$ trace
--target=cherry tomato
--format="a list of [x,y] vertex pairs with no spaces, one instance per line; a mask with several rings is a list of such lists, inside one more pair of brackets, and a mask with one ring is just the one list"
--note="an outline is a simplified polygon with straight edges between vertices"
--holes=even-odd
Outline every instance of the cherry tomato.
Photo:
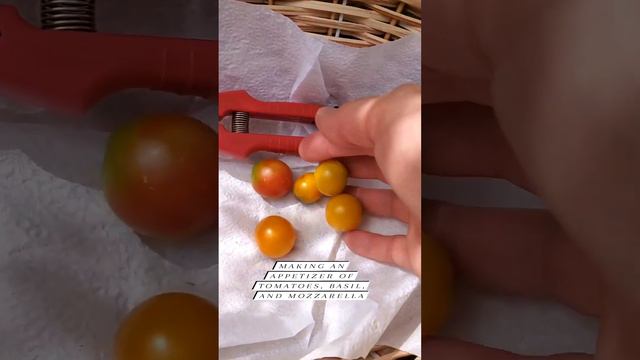
[[362,217],[362,206],[359,200],[355,196],[348,194],[340,194],[330,199],[326,206],[325,213],[327,223],[336,230],[342,232],[354,230],[358,228],[361,223]]
[[426,328],[426,335],[435,335],[447,320],[453,299],[453,281],[454,275],[452,265],[449,257],[443,246],[426,235],[422,235],[422,243],[425,248],[426,257],[422,273],[423,278],[422,283],[426,287],[424,300],[422,306],[422,315]]
[[295,244],[297,238],[295,230],[289,221],[279,216],[270,216],[260,221],[255,230],[255,237],[260,250],[265,255],[274,259],[283,257],[291,251]]
[[302,202],[308,204],[316,202],[322,197],[322,195],[316,186],[314,173],[306,173],[301,176],[295,181],[294,186],[294,195]]
[[148,116],[132,122],[113,133],[108,143],[103,166],[104,191],[108,202],[113,210],[123,221],[140,234],[156,238],[169,239],[180,239],[197,235],[217,225],[217,184],[218,180],[217,167],[217,134],[204,123],[190,117],[177,115],[166,116]]
[[346,167],[340,162],[336,160],[326,160],[328,161],[321,162],[316,169],[314,174],[317,188],[323,194],[327,196],[334,196],[340,194],[346,186],[348,177],[348,172]]
[[256,192],[267,198],[280,198],[288,194],[291,189],[293,182],[293,177],[292,172],[288,165],[281,161],[276,159],[266,159],[256,163],[253,167],[251,177],[252,181],[252,185]]
[[216,307],[206,300],[197,296],[185,293],[166,293],[151,298],[136,307],[121,324],[115,338],[115,360],[209,360],[218,358],[218,311]]

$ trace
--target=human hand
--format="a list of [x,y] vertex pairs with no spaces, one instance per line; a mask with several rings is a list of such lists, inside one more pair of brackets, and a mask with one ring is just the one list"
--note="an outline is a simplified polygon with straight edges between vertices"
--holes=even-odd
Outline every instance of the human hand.
[[[472,283],[496,292],[558,301],[600,319],[601,327],[595,359],[640,359],[640,261],[640,120],[640,84],[640,44],[633,37],[640,32],[640,4],[634,1],[582,1],[492,0],[484,1],[432,0],[424,7],[423,56],[426,109],[425,172],[435,175],[503,178],[538,195],[547,204],[545,210],[471,208],[433,202],[425,208],[426,229],[449,248],[458,268]],[[422,353],[430,360],[469,359],[532,359],[449,340],[426,339]],[[592,359],[591,355],[564,355],[548,357],[555,360]]]
[[408,235],[384,236],[360,230],[344,233],[343,240],[354,253],[382,262],[395,265],[420,275],[421,270],[421,89],[418,85],[404,85],[384,96],[367,98],[344,104],[338,109],[324,108],[319,111],[316,117],[317,132],[304,139],[299,148],[300,155],[305,161],[316,162],[339,157],[349,170],[351,178],[379,179],[390,185],[391,190],[358,188],[348,190],[362,201],[363,206],[368,213],[379,216],[395,218],[408,224]]

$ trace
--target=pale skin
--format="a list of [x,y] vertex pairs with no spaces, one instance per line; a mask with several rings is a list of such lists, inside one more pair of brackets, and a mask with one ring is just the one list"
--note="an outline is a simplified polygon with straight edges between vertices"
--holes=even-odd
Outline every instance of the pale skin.
[[[575,360],[640,359],[640,125],[640,43],[636,37],[640,32],[640,3],[632,0],[595,1],[587,0],[485,0],[481,1],[433,0],[425,3],[423,58],[427,119],[425,145],[426,173],[448,176],[474,176],[503,178],[542,197],[547,210],[482,209],[435,203],[428,205],[426,228],[450,249],[460,272],[473,284],[495,292],[553,300],[600,319],[600,330],[596,355],[562,354],[534,359]],[[521,360],[533,358],[443,339],[426,339],[422,355],[431,360],[475,359],[488,360]]]
[[395,218],[408,224],[408,234],[385,236],[365,231],[352,231],[344,234],[343,239],[352,251],[360,255],[385,263],[395,265],[420,276],[421,266],[421,90],[419,85],[404,85],[383,96],[363,99],[345,104],[338,109],[324,108],[317,113],[316,122],[319,131],[304,139],[299,148],[300,155],[305,161],[316,162],[339,157],[349,170],[350,176],[354,178],[377,179],[385,182],[391,186],[391,190],[358,188],[348,190],[360,199],[366,212],[373,215]]
[[[492,292],[557,301],[601,321],[596,354],[561,354],[539,357],[519,355],[450,339],[424,338],[422,357],[431,360],[623,360],[640,359],[640,45],[640,2],[632,0],[431,0],[424,3],[423,59],[425,116],[423,123],[425,137],[423,173],[456,177],[489,177],[505,179],[541,197],[547,208],[543,210],[477,208],[432,202],[424,209],[426,230],[449,249],[460,275],[474,285]],[[356,253],[419,273],[419,179],[410,172],[419,169],[419,160],[407,155],[410,141],[420,142],[408,130],[414,101],[408,91],[396,97],[385,96],[347,104],[340,109],[323,111],[318,117],[319,132],[303,142],[299,153],[309,161],[352,155],[368,156],[346,160],[356,177],[384,178],[394,190],[390,192],[355,190],[371,213],[403,219],[409,223],[409,235],[388,238],[361,232],[345,233],[345,241]]]

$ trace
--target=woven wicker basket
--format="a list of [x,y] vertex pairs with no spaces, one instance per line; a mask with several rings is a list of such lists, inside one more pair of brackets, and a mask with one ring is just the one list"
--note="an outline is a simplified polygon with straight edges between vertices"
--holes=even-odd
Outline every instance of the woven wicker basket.
[[304,31],[318,37],[329,39],[341,44],[357,47],[368,47],[392,41],[421,31],[421,0],[241,0],[249,3],[266,5],[273,10],[290,18]]

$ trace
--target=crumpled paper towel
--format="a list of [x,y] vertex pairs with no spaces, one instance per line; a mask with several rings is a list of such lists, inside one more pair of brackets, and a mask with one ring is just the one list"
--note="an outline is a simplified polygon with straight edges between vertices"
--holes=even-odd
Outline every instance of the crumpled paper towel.
[[241,3],[235,0],[220,0],[219,5],[219,85],[220,91],[242,89],[249,90],[254,97],[267,100],[288,100],[304,102],[339,103],[363,97],[379,95],[405,83],[421,83],[421,39],[418,34],[380,46],[359,49],[347,47],[330,42],[322,41],[304,33],[290,20],[263,7]]
[[[104,100],[81,119],[72,119],[0,97],[0,359],[15,360],[110,360],[113,336],[119,323],[131,308],[150,296],[169,291],[184,291],[197,294],[217,303],[217,241],[204,242],[185,248],[141,240],[111,212],[101,193],[100,174],[104,148],[109,132],[119,124],[141,114],[160,112],[191,113],[210,124],[216,123],[206,103],[191,98],[146,91],[127,91]],[[97,0],[98,30],[139,34],[213,38],[216,34],[217,4],[207,0],[188,0],[177,2],[170,0]],[[9,0],[2,3],[16,5],[22,15],[34,24],[38,22],[39,0]]]
[[[246,161],[236,161],[223,156],[220,165],[220,217],[219,222],[220,248],[220,333],[221,359],[315,359],[325,357],[357,358],[366,355],[377,344],[389,345],[420,355],[420,320],[419,281],[414,275],[355,255],[340,240],[340,236],[327,225],[323,217],[326,199],[314,205],[302,205],[291,195],[282,200],[266,201],[251,188],[249,177],[253,161],[269,155],[259,154]],[[367,96],[381,95],[402,84],[420,82],[420,36],[415,36],[374,48],[354,49],[318,40],[304,33],[290,20],[265,8],[229,0],[222,0],[219,6],[220,91],[246,89],[252,96],[265,101],[292,101],[335,104]],[[299,242],[286,260],[349,260],[351,270],[358,270],[358,280],[370,280],[369,297],[364,301],[252,301],[254,281],[260,280],[273,265],[273,261],[260,254],[253,238],[254,227],[260,219],[277,213],[290,220],[297,230]],[[406,233],[406,226],[396,220],[368,217],[362,228],[385,234]],[[303,135],[310,134],[309,126],[286,124],[269,127],[268,122],[256,122],[251,131]],[[291,166],[295,176],[312,170],[314,166],[294,157],[280,157]]]
[[66,181],[56,177],[38,167],[22,151],[0,151],[0,345],[3,359],[110,359],[113,337],[119,322],[131,308],[150,296],[169,291],[187,291],[214,300],[217,286],[217,266],[201,269],[186,269],[167,261],[151,250],[111,212],[100,191]]
[[[143,241],[116,217],[109,208],[100,189],[100,170],[108,133],[87,128],[71,126],[62,119],[55,120],[46,112],[24,112],[22,108],[0,107],[0,339],[1,359],[24,360],[43,358],[54,360],[110,360],[113,337],[119,323],[132,308],[148,297],[164,292],[183,291],[198,294],[217,304],[217,241],[200,242],[187,247]],[[103,109],[87,119],[85,125],[95,121]]]

